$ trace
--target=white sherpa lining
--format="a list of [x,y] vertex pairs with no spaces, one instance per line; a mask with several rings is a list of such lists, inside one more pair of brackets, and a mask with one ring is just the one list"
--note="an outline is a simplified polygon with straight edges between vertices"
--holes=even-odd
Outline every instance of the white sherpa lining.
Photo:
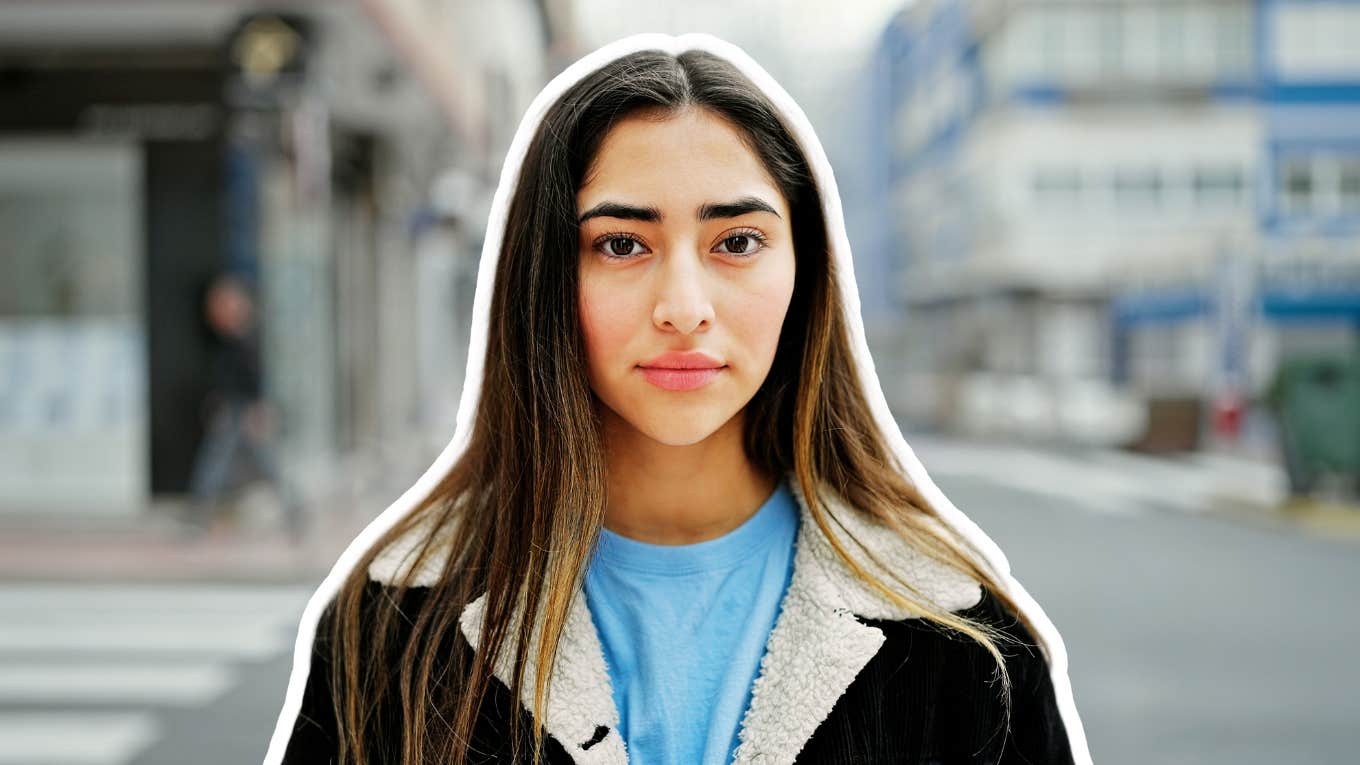
[[[300,622],[289,684],[264,765],[279,765],[292,732],[308,676],[315,629],[321,613],[363,555],[389,529],[427,498],[468,445],[482,384],[492,288],[510,204],[529,143],[550,106],[571,86],[615,58],[640,50],[655,49],[677,54],[693,49],[705,50],[729,60],[765,93],[786,120],[807,157],[822,198],[829,245],[855,363],[875,422],[911,481],[945,521],[973,543],[1002,578],[1006,591],[1030,620],[1047,650],[1056,699],[1077,765],[1090,765],[1091,759],[1071,691],[1064,642],[1046,614],[1011,573],[1008,560],[996,544],[940,491],[901,434],[883,395],[865,337],[852,257],[833,170],[811,124],[793,98],[741,48],[711,35],[642,33],[621,38],[582,57],[550,81],[528,107],[507,154],[490,212],[479,265],[466,372],[454,436],[425,474],[351,542],[309,601]],[[802,533],[794,564],[804,571],[793,583],[770,639],[752,705],[743,719],[739,762],[788,762],[843,689],[873,655],[883,640],[880,632],[852,620],[848,603],[870,614],[893,614],[891,603],[875,602],[876,593],[859,593],[812,544],[804,545]],[[578,762],[625,762],[626,756],[616,733],[586,750],[578,746],[595,732],[585,730],[584,718],[612,719],[602,658],[593,656],[599,639],[587,639],[594,626],[580,618],[585,603],[577,603],[568,627],[573,635],[566,662],[555,670],[582,684],[572,708],[550,706],[547,715]],[[972,604],[978,593],[907,553],[888,544],[882,552],[923,591],[935,591],[949,603]],[[370,572],[381,576],[399,569],[403,553],[398,550]],[[476,636],[477,610],[469,610],[464,627]],[[843,514],[847,527],[855,531],[856,513]],[[828,598],[840,603],[840,607],[827,609]],[[779,706],[796,697],[798,705]]]

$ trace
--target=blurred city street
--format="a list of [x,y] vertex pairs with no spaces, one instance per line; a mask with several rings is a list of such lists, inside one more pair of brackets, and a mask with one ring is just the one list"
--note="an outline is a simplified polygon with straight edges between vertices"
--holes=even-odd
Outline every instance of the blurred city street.
[[[1271,763],[1347,763],[1356,760],[1355,720],[1360,719],[1360,663],[1353,658],[1360,635],[1360,613],[1354,606],[1355,578],[1360,575],[1360,545],[1353,536],[1343,539],[1232,522],[1224,518],[1169,511],[1166,505],[1132,503],[1115,513],[1075,491],[1024,491],[977,477],[935,475],[943,490],[1007,551],[1012,570],[1060,630],[1068,650],[1072,686],[1095,762],[1110,765],[1267,765]],[[1142,480],[1156,484],[1158,475],[1151,471]],[[919,451],[929,468],[929,452]]]

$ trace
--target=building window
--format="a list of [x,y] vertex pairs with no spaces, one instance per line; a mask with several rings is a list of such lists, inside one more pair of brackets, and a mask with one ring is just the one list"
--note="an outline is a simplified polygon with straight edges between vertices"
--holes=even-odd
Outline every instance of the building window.
[[1100,9],[1098,20],[1098,52],[1100,74],[1107,79],[1122,79],[1126,73],[1124,58],[1124,41],[1125,33],[1121,6]]
[[1157,46],[1159,66],[1159,73],[1164,79],[1174,80],[1184,78],[1188,60],[1186,29],[1188,22],[1188,9],[1175,5],[1161,7],[1157,25]]
[[1240,80],[1251,76],[1253,56],[1251,7],[1234,5],[1219,7],[1215,23],[1214,43],[1215,59],[1214,66],[1218,80]]
[[1038,206],[1051,209],[1074,209],[1080,205],[1082,190],[1081,174],[1074,168],[1041,168],[1034,171],[1032,178],[1032,187],[1035,201]]
[[1143,82],[1154,81],[1159,75],[1157,40],[1158,30],[1158,8],[1154,6],[1149,7],[1136,4],[1123,9],[1122,25],[1125,38],[1122,47],[1125,72],[1130,79]]
[[1244,172],[1241,168],[1227,165],[1206,165],[1192,169],[1192,188],[1195,205],[1202,208],[1236,207],[1241,203],[1245,186]]
[[1274,54],[1274,68],[1282,79],[1313,80],[1344,80],[1360,75],[1360,47],[1355,42],[1360,35],[1360,4],[1334,1],[1328,2],[1277,4],[1273,6],[1273,16],[1271,48]]
[[1353,149],[1343,152],[1333,151],[1283,158],[1279,166],[1279,209],[1286,215],[1321,218],[1352,217],[1360,215],[1360,154]]
[[1044,21],[1046,14],[1038,10],[1017,10],[1011,22],[1004,27],[1000,41],[1002,54],[998,58],[1001,73],[1017,82],[1028,83],[1043,80],[1046,74],[1044,67],[1045,56]]
[[1306,215],[1314,209],[1314,174],[1312,161],[1308,158],[1293,158],[1283,162],[1281,168],[1281,186],[1282,192],[1281,207],[1284,212],[1295,215]]
[[1360,215],[1360,157],[1353,157],[1342,161],[1339,168],[1339,198],[1340,210],[1343,215]]
[[1115,171],[1113,178],[1114,197],[1116,205],[1122,207],[1129,206],[1146,207],[1160,205],[1163,185],[1160,170],[1156,168],[1139,168],[1137,169],[1122,169]]
[[1065,9],[1058,7],[1037,11],[1039,28],[1038,39],[1040,55],[1039,69],[1042,77],[1049,81],[1063,81],[1064,70],[1065,50],[1066,45],[1064,25],[1066,20]]
[[1218,17],[1212,4],[1195,3],[1183,8],[1181,41],[1184,71],[1179,75],[1179,79],[1197,83],[1205,83],[1213,81],[1216,76],[1217,53],[1215,43]]
[[1066,83],[1076,85],[1089,85],[1102,74],[1103,58],[1101,30],[1099,25],[1100,17],[1104,14],[1097,8],[1070,7],[1065,9],[1062,48],[1059,58],[1060,73],[1058,79]]

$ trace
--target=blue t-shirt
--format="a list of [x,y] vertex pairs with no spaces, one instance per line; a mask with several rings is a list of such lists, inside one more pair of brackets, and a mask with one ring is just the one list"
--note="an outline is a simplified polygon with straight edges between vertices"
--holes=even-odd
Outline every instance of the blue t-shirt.
[[764,647],[792,573],[793,548],[799,521],[796,503],[784,480],[748,521],[721,537],[687,545],[657,545],[634,540],[604,529],[583,583],[587,601],[602,643],[630,762],[639,765],[727,765],[735,749],[740,721],[748,705]]

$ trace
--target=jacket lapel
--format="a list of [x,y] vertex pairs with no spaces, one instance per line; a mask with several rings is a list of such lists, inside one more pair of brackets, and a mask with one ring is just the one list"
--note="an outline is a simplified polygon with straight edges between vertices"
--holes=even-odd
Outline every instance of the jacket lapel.
[[[865,665],[874,657],[886,638],[880,629],[859,622],[856,617],[897,620],[918,617],[880,595],[843,564],[814,520],[792,472],[787,477],[799,507],[800,520],[791,579],[761,662],[751,702],[742,719],[735,765],[791,763]],[[602,646],[582,591],[577,590],[559,647],[544,719],[545,729],[581,764],[627,763]],[[856,546],[836,526],[846,529],[891,570],[941,607],[956,611],[978,603],[982,593],[977,581],[935,562],[904,543],[892,529],[844,506],[837,497],[824,495],[833,531],[853,556]],[[486,595],[471,602],[459,617],[462,632],[474,650],[479,644]],[[512,650],[506,650],[494,665],[495,676],[509,688],[512,678]],[[532,709],[532,683],[527,683],[520,700],[526,710]],[[524,677],[532,679],[537,663],[531,649]],[[886,577],[884,570],[865,561],[864,565],[877,576]],[[541,622],[534,625],[530,646],[536,646]],[[601,739],[598,727],[608,728]]]
[[[790,764],[862,669],[876,655],[886,638],[881,629],[861,623],[856,617],[899,620],[918,617],[884,597],[856,575],[841,560],[813,518],[795,476],[787,477],[800,508],[800,524],[792,578],[762,659],[751,702],[742,721],[734,764]],[[823,492],[823,503],[830,515],[829,524],[843,546],[855,556],[855,544],[837,528],[838,522],[889,568],[943,608],[955,610],[975,604],[982,596],[979,583],[922,555],[902,541],[896,532],[859,512],[848,509],[832,492]],[[888,576],[883,569],[862,560],[862,565],[881,578]]]
[[[622,765],[628,761],[623,740],[618,731],[618,714],[612,698],[612,686],[604,660],[603,647],[582,592],[579,588],[568,613],[553,672],[553,681],[546,702],[544,727],[580,765]],[[439,545],[418,568],[410,570],[422,547],[428,543],[428,530],[418,526],[399,537],[376,557],[367,570],[370,579],[381,582],[397,582],[409,571],[411,586],[428,587],[438,584],[447,558],[447,551]],[[479,648],[486,603],[485,592],[465,606],[459,617],[461,633],[474,650]],[[534,625],[524,673],[528,681],[519,699],[524,709],[531,712],[533,704],[533,682],[537,665],[536,644],[542,628],[541,614]],[[513,684],[513,645],[507,645],[492,666],[494,676],[508,688]],[[523,614],[513,614],[508,634],[517,634]],[[601,737],[599,726],[608,728]]]
[[[603,648],[582,592],[578,590],[569,611],[559,645],[543,721],[546,731],[564,747],[576,763],[594,765],[627,763],[624,742],[618,730],[618,713],[612,697],[612,686],[604,659]],[[486,597],[484,593],[466,606],[460,617],[460,626],[465,637],[474,649],[479,646]],[[537,646],[542,624],[541,618],[534,625],[524,673],[526,679],[520,700],[524,710],[532,711],[534,690],[532,679],[535,675],[538,657],[533,647]],[[513,686],[513,646],[508,643],[493,668],[495,676],[508,688]],[[518,615],[513,618],[509,634],[516,634],[521,619]],[[603,725],[608,729],[601,738],[597,729]]]
[[[790,763],[861,670],[874,657],[885,639],[881,630],[858,622],[849,612],[830,609],[817,600],[805,577],[792,579],[777,620],[767,642],[751,701],[739,729],[739,744],[734,757],[735,765],[754,763]],[[808,555],[796,553],[795,568],[808,565]]]

